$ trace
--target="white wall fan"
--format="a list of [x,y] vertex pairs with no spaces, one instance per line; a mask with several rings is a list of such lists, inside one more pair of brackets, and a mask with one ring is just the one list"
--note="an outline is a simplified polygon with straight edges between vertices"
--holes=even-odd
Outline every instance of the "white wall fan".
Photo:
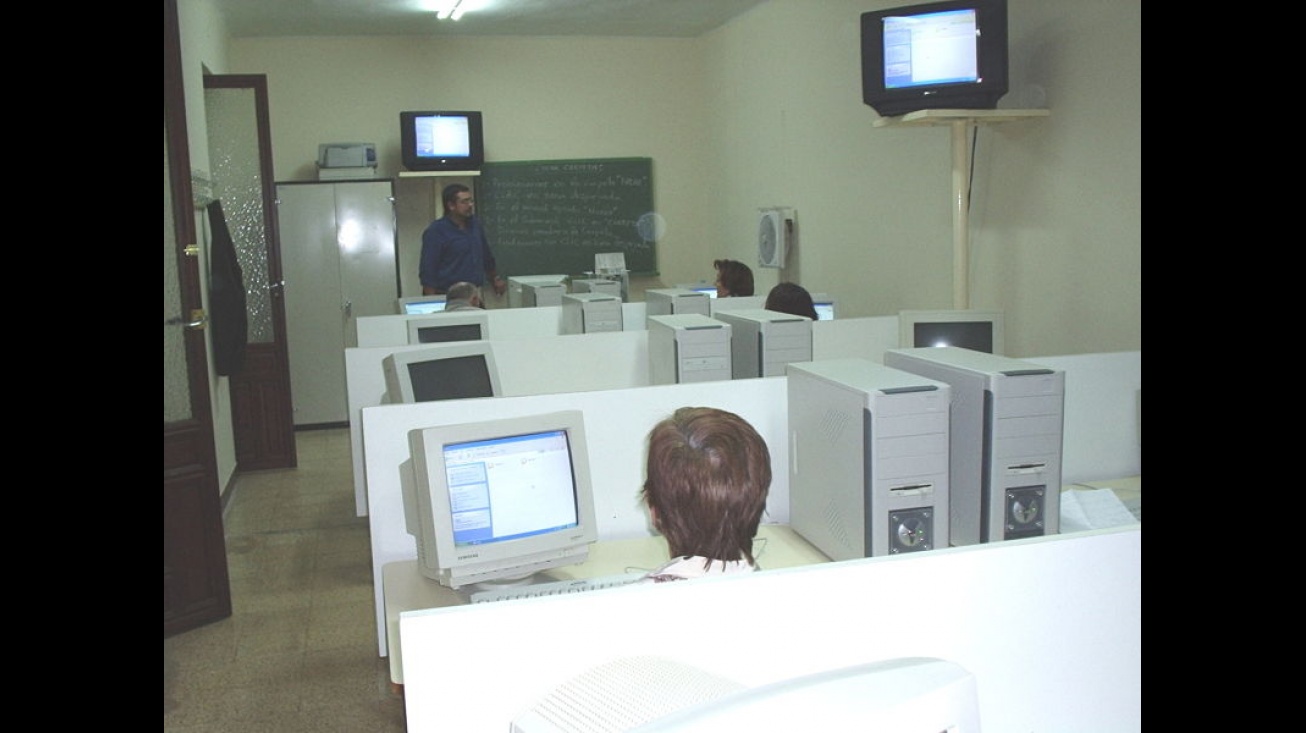
[[767,207],[761,209],[758,230],[758,262],[761,267],[772,268],[783,268],[792,244],[793,228],[793,210],[785,207]]

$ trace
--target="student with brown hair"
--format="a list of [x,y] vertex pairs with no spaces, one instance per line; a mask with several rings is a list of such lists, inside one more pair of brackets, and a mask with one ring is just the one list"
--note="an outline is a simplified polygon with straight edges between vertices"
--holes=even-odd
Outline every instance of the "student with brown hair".
[[772,476],[769,450],[764,440],[748,422],[732,412],[710,407],[682,407],[653,427],[648,438],[646,478],[641,494],[653,526],[666,539],[672,560],[649,572],[642,582],[662,582],[707,576],[751,572],[758,568],[751,547],[765,508]]
[[796,283],[788,282],[781,282],[772,288],[768,295],[764,305],[766,310],[807,317],[814,321],[819,320],[811,295],[806,289]]
[[750,296],[754,295],[754,281],[752,269],[742,262],[728,259],[719,259],[714,261],[714,266],[717,272],[716,282],[717,290],[717,298]]

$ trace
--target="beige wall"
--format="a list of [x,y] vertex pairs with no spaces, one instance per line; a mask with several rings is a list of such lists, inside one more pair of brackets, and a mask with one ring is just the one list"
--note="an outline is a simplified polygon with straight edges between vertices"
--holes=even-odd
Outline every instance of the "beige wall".
[[[187,76],[198,80],[198,60],[224,73],[262,73],[268,76],[276,179],[311,180],[319,142],[362,140],[379,144],[382,176],[398,171],[398,111],[426,106],[483,110],[488,160],[648,156],[654,159],[655,204],[668,225],[658,248],[662,284],[712,279],[711,260],[724,256],[754,263],[758,207],[794,206],[800,238],[786,271],[755,269],[760,293],[784,277],[838,297],[842,316],[889,315],[906,308],[951,308],[953,251],[950,135],[947,128],[879,129],[860,95],[859,14],[895,3],[884,0],[772,0],[699,39],[551,38],[233,38],[224,51],[213,37],[215,22],[196,32],[191,8],[213,0],[180,0]],[[979,129],[972,191],[970,304],[1006,311],[1009,356],[1141,350],[1141,4],[1136,0],[1009,0],[1012,61],[1006,108],[1048,107],[1050,117]],[[205,44],[204,55],[189,48],[192,42]]]

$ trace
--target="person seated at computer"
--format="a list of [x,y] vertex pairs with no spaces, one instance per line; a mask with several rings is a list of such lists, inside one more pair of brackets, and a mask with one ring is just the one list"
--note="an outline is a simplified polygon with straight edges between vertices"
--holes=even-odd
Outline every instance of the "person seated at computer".
[[768,294],[764,306],[766,310],[807,317],[814,321],[819,319],[811,294],[804,287],[792,282],[781,282],[772,288]]
[[752,269],[742,262],[728,259],[717,259],[713,262],[717,273],[716,281],[717,293],[717,298],[754,296],[754,279]]
[[758,568],[751,549],[765,506],[772,477],[769,450],[764,440],[748,422],[732,412],[710,407],[681,407],[653,427],[648,436],[646,479],[641,494],[654,529],[666,539],[672,560],[649,572],[640,582],[664,582],[710,576],[752,572]]
[[462,281],[450,286],[446,298],[445,312],[465,310],[484,310],[480,287],[470,282]]

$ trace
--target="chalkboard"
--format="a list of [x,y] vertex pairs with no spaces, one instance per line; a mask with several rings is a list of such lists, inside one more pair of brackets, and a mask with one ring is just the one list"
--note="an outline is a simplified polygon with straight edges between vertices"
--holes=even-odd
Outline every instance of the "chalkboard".
[[657,275],[655,243],[660,230],[653,206],[652,158],[611,158],[485,163],[476,182],[476,211],[486,230],[501,276],[552,274],[578,275],[593,270],[595,253],[624,252],[627,270],[636,275]]

